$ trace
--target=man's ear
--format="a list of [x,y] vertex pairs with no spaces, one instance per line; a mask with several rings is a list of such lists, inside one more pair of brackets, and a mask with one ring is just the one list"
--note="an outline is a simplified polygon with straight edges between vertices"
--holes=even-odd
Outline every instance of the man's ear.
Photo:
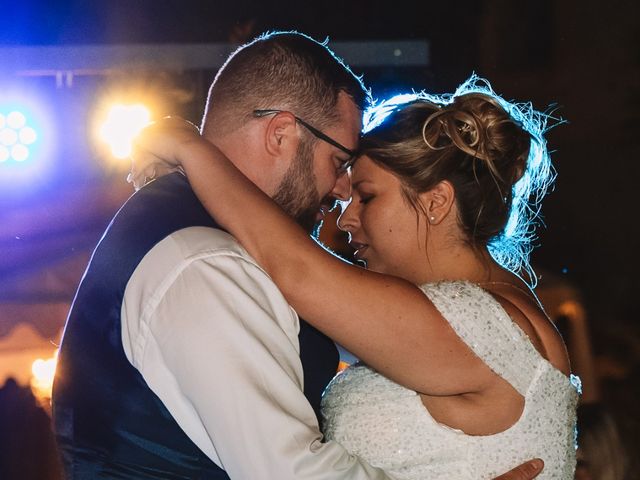
[[427,216],[427,221],[431,224],[437,224],[447,217],[451,211],[455,200],[455,190],[451,182],[444,180],[437,184],[431,189],[418,195],[419,200],[422,205]]
[[289,159],[294,155],[298,147],[300,139],[298,131],[296,127],[296,120],[293,114],[289,112],[279,112],[272,117],[267,126],[265,133],[265,147],[267,152],[272,156],[277,158],[282,157]]

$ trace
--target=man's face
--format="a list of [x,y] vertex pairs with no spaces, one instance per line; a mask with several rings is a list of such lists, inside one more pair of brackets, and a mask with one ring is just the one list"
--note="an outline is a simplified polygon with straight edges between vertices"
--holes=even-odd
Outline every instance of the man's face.
[[[336,198],[346,200],[350,194],[350,181],[347,174],[340,172],[340,168],[347,159],[348,155],[336,147],[320,139],[314,139],[309,135],[305,135],[300,142],[296,155],[273,199],[302,226],[310,232],[322,220],[324,212],[332,207]],[[361,113],[348,95],[341,93],[336,106],[341,119],[334,125],[324,130],[325,134],[351,150],[356,150],[362,124]]]
[[320,209],[321,203],[316,187],[316,181],[313,169],[314,157],[313,153],[314,147],[313,143],[310,139],[306,138],[300,142],[296,154],[273,199],[277,203],[307,231],[312,231],[316,221],[316,215]]

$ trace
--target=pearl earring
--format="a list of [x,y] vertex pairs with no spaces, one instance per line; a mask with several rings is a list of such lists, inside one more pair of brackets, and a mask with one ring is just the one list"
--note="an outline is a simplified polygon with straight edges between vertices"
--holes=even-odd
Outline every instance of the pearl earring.
[[434,223],[433,222],[435,221],[435,217],[434,216],[430,216],[429,218],[430,222]]

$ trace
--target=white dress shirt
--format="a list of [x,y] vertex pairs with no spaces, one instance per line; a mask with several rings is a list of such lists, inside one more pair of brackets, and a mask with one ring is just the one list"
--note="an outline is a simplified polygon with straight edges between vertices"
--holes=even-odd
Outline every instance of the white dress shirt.
[[212,228],[190,227],[179,231],[162,240],[141,261],[127,285],[122,306],[122,340],[126,356],[193,442],[234,480],[275,479],[281,480],[376,479],[392,478],[349,454],[336,442],[323,443],[315,414],[303,393],[303,372],[299,354],[299,319],[270,278],[229,234]]

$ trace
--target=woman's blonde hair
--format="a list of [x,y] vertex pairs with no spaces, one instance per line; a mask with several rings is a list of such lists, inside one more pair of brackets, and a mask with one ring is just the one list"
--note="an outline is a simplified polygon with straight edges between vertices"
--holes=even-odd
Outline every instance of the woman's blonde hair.
[[530,104],[508,102],[496,94],[486,80],[473,75],[452,94],[438,96],[421,93],[401,96],[373,107],[365,114],[365,133],[359,151],[401,179],[406,199],[417,211],[421,208],[417,196],[444,180],[451,182],[455,189],[460,228],[472,247],[487,247],[496,261],[512,271],[528,278],[535,285],[535,276],[528,262],[536,224],[540,216],[540,202],[555,177],[544,138],[549,115],[534,110]]

